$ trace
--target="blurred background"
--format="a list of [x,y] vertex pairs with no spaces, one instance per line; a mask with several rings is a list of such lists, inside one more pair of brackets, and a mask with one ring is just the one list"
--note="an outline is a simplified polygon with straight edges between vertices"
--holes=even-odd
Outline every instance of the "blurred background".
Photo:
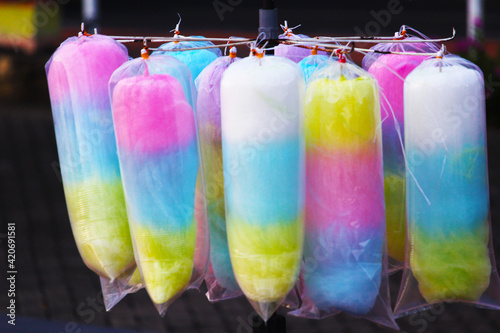
[[[42,67],[57,46],[66,38],[77,34],[83,18],[97,14],[98,22],[87,22],[88,28],[98,25],[100,33],[126,35],[130,34],[170,36],[178,20],[177,12],[182,16],[181,33],[185,35],[195,34],[209,36],[235,36],[256,37],[258,25],[258,9],[262,7],[262,0],[216,0],[196,1],[192,0],[176,1],[155,0],[139,1],[133,5],[117,0],[38,0],[24,1],[0,0],[0,105],[24,103],[48,105],[48,96]],[[403,24],[410,26],[429,36],[442,37],[451,35],[453,26],[457,31],[457,39],[447,44],[449,50],[467,56],[480,65],[485,73],[500,77],[498,42],[500,38],[500,2],[495,0],[380,0],[373,1],[289,0],[276,0],[275,4],[279,10],[279,23],[287,20],[290,26],[301,24],[294,32],[312,35],[392,35]],[[471,38],[471,28],[467,26],[467,3],[483,3],[482,15],[469,15],[471,22],[477,26],[476,39],[466,38],[468,29]],[[139,47],[131,47],[131,57],[139,56]],[[97,4],[97,8],[83,6],[84,2]]]
[[[104,311],[98,277],[83,265],[72,237],[62,189],[44,66],[58,45],[68,37],[77,35],[85,15],[88,29],[96,25],[102,34],[170,36],[178,20],[177,12],[182,16],[181,35],[232,36],[256,37],[258,27],[258,9],[262,7],[262,1],[246,0],[167,1],[163,0],[134,1],[101,0],[96,8],[84,7],[81,0],[0,1],[0,226],[0,246],[2,254],[0,260],[0,305],[2,315],[7,307],[5,225],[10,222],[16,222],[17,264],[16,299],[17,327],[7,325],[4,315],[0,322],[0,332],[87,333],[129,332],[253,332],[256,318],[246,300],[242,298],[211,305],[201,291],[188,291],[171,306],[164,319],[159,316],[144,290],[126,297],[109,314]],[[393,35],[404,23],[431,37],[451,36],[453,26],[457,31],[457,38],[447,44],[448,50],[472,60],[482,68],[486,80],[491,205],[494,237],[497,256],[500,252],[500,228],[495,221],[499,217],[500,185],[500,101],[500,2],[496,0],[368,0],[348,1],[314,0],[276,0],[280,23],[287,19],[289,26],[302,25],[294,32],[311,35]],[[458,304],[448,304],[397,320],[403,332],[499,332],[500,318],[497,312]],[[384,332],[388,331],[366,321],[343,315],[317,321],[287,317],[288,332]],[[401,274],[391,276],[391,297],[396,298]],[[140,45],[128,47],[132,58],[139,55]]]

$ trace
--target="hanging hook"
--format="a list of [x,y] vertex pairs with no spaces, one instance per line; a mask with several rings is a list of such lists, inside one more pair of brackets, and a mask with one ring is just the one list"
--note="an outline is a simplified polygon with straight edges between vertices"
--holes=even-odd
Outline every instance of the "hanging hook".
[[84,22],[81,22],[81,27],[80,25],[81,30],[78,34],[78,37],[85,36],[91,36],[91,34],[88,34],[85,29],[85,25]]
[[[254,48],[258,47],[261,42],[265,40],[266,36],[265,32],[261,32],[257,37],[254,43],[253,48]],[[267,41],[266,43],[264,46],[265,48],[265,45],[267,45]]]
[[175,29],[171,30],[170,31],[170,32],[174,32],[174,38],[178,38],[180,33],[180,26],[182,19],[180,14],[178,12],[177,14],[179,18],[179,20],[175,27]]

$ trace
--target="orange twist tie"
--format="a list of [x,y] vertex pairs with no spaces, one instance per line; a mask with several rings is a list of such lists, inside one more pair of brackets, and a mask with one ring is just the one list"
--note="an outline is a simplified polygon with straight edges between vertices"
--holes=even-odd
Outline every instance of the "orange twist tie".
[[260,51],[262,52],[260,52],[256,49],[252,49],[252,54],[258,58],[263,58],[264,53],[261,49]]
[[402,34],[397,38],[393,38],[393,40],[402,40],[406,38],[406,30],[404,30],[400,33]]
[[141,57],[144,59],[148,59],[149,57],[149,49],[146,47],[144,47],[141,51]]

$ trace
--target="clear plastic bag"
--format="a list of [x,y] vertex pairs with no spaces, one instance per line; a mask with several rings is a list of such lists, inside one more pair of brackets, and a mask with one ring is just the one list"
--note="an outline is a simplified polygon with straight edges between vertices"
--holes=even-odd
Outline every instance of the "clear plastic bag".
[[427,308],[431,304],[443,301],[452,302],[461,301],[492,309],[500,309],[500,291],[498,274],[494,258],[490,228],[488,180],[486,140],[485,99],[484,79],[481,70],[469,61],[453,55],[445,55],[442,59],[434,58],[424,61],[406,78],[404,86],[405,126],[405,151],[407,163],[406,188],[406,201],[408,236],[407,253],[402,285],[394,313],[399,316]]
[[308,56],[311,55],[311,50],[307,48],[302,48],[302,47],[283,44],[278,44],[274,49],[274,55],[284,57],[298,63],[303,59]]
[[[305,58],[311,55],[311,49],[303,47],[290,45],[286,44],[280,44],[274,47],[274,55],[284,57],[298,63]],[[279,38],[284,39],[282,38],[289,39],[299,40],[302,38],[309,38],[309,36],[301,34],[293,34],[292,31],[295,28],[288,28],[286,25],[281,27],[285,30],[283,34],[279,35]],[[324,55],[330,55],[326,52],[322,51],[318,51],[317,54]]]
[[308,83],[311,76],[315,71],[322,68],[327,65],[328,61],[329,61],[330,57],[326,55],[311,54],[300,61],[298,64],[302,71],[306,84]]
[[63,42],[46,64],[46,69],[65,196],[74,237],[81,256],[86,265],[101,277],[106,308],[110,309],[128,292],[133,291],[141,285],[128,286],[127,282],[134,271],[135,264],[123,192],[122,182],[116,150],[116,144],[108,92],[108,82],[114,70],[127,61],[128,56],[126,48],[109,37],[101,35],[83,35],[79,37],[72,37]]
[[304,258],[301,273],[303,278],[302,293],[303,307],[289,314],[312,318],[322,318],[342,311],[349,314],[365,318],[386,326],[397,328],[392,315],[388,288],[387,261],[385,243],[385,222],[380,108],[378,87],[375,80],[366,72],[354,64],[330,61],[327,66],[315,72],[308,84],[305,101],[306,177],[306,208]]
[[156,55],[146,59],[140,58],[129,61],[116,70],[111,78],[109,85],[118,150],[132,237],[137,264],[149,295],[160,314],[164,314],[168,306],[190,286],[198,286],[203,278],[208,262],[209,245],[202,177],[199,173],[199,162],[194,105],[194,89],[188,67],[175,58],[165,55]]
[[239,286],[254,308],[265,321],[271,316],[297,282],[302,254],[304,206],[303,188],[304,176],[303,133],[302,128],[304,81],[297,65],[286,58],[267,56],[261,58],[254,56],[233,63],[224,73],[221,84],[221,118],[226,220],[229,250],[234,273]]
[[238,286],[233,273],[227,242],[226,224],[224,198],[224,188],[222,150],[220,96],[220,85],[223,74],[229,66],[238,60],[234,51],[230,56],[218,58],[205,68],[195,81],[198,93],[197,100],[197,116],[200,144],[200,153],[204,167],[203,173],[205,182],[207,209],[210,234],[210,265],[205,278],[208,290],[207,296],[210,301],[216,301],[236,297],[242,294]]
[[[211,41],[182,41],[180,42],[169,42],[161,45],[158,50],[153,52],[152,55],[166,54],[176,58],[188,66],[191,72],[192,79],[195,80],[204,68],[207,66],[218,57],[222,55],[220,49],[216,48],[192,50],[193,51],[164,51],[169,50],[193,48],[214,45]],[[198,38],[204,38],[201,36],[192,36]]]
[[[383,133],[384,177],[388,252],[390,259],[390,268],[394,270],[403,268],[405,256],[406,215],[405,210],[405,163],[403,154],[404,134],[404,115],[403,92],[404,80],[410,72],[427,58],[423,56],[418,56],[376,53],[368,53],[363,60],[363,68],[377,79],[383,98],[381,98],[381,107],[382,117],[386,118],[382,125]],[[439,52],[439,47],[433,43],[381,43],[372,47],[373,50],[385,52],[407,52],[424,53]],[[417,37],[409,36],[404,40],[419,40],[428,39],[423,35],[415,31]],[[405,31],[414,29],[401,27]]]

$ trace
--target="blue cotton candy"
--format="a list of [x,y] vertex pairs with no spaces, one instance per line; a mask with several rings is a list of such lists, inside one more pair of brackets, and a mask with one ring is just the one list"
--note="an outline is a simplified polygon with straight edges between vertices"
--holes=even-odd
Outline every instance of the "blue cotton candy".
[[[112,116],[108,110],[95,108],[90,105],[77,105],[64,98],[61,103],[53,106],[55,130],[58,141],[58,151],[62,176],[66,183],[84,181],[96,175],[100,175],[104,179],[119,179],[120,175],[118,159],[116,155],[116,142],[113,127]],[[73,112],[63,112],[73,108]]]
[[[158,50],[153,52],[152,55],[167,54],[178,59],[189,67],[193,80],[195,80],[205,67],[209,65],[213,61],[222,53],[213,50],[216,49],[203,49],[187,51],[163,51],[166,50],[185,49],[213,45],[210,41],[183,41],[181,42],[171,42],[161,45]],[[202,38],[199,36],[195,36],[193,37]]]
[[[222,50],[221,52],[220,48],[210,48],[206,50],[208,50],[214,53],[217,57],[221,57],[222,55]],[[200,45],[197,46],[211,46],[216,45],[212,42],[207,40],[208,41],[198,41],[196,42]],[[206,38],[203,36],[191,36],[189,37],[196,38]]]
[[330,57],[325,55],[310,55],[305,58],[301,60],[298,64],[301,69],[305,79],[306,83],[307,83],[312,74],[318,69],[322,68],[323,67],[327,64]]
[[[407,181],[407,191],[414,193],[412,205],[408,209],[409,216],[418,223],[418,227],[429,232],[440,231],[456,232],[457,228],[473,231],[488,218],[489,206],[488,184],[485,175],[487,171],[486,153],[485,144],[480,146],[464,148],[462,153],[451,154],[444,149],[436,149],[431,156],[423,155],[421,150],[412,150],[408,147],[408,156],[412,156],[415,160],[412,164],[413,175],[424,192],[430,204],[426,200],[413,180]],[[426,163],[418,163],[417,154],[421,154]]]
[[123,174],[136,176],[128,178],[125,188],[128,202],[135,202],[127,207],[130,218],[149,227],[158,227],[167,222],[171,226],[176,226],[181,230],[193,222],[194,214],[193,206],[195,195],[196,176],[198,172],[199,161],[196,141],[194,140],[185,147],[178,149],[160,153],[141,154],[137,152],[130,153],[122,149],[120,156],[122,170]]
[[[226,193],[231,193],[226,196],[226,206],[232,207],[232,214],[246,221],[258,224],[272,224],[278,221],[294,221],[300,208],[299,206],[304,200],[296,200],[304,195],[300,193],[299,178],[295,175],[300,174],[299,170],[301,166],[300,159],[300,141],[297,137],[271,144],[257,145],[242,145],[230,143],[223,139],[224,163],[229,173],[224,176]],[[238,178],[236,183],[231,180],[231,169],[236,174],[242,174],[247,176]],[[240,160],[234,159],[229,160],[226,156],[237,156]]]
[[351,232],[343,234],[342,230],[334,230],[317,235],[307,234],[304,249],[304,265],[302,271],[309,298],[313,301],[316,307],[325,312],[330,312],[334,310],[340,310],[355,315],[364,315],[372,309],[379,292],[382,274],[382,257],[383,235],[381,231],[369,231],[360,229],[358,233],[353,236]]
[[214,214],[210,216],[210,248],[211,254],[210,258],[215,278],[220,286],[230,290],[239,290],[236,280],[234,276],[229,254],[225,219],[224,219]]

